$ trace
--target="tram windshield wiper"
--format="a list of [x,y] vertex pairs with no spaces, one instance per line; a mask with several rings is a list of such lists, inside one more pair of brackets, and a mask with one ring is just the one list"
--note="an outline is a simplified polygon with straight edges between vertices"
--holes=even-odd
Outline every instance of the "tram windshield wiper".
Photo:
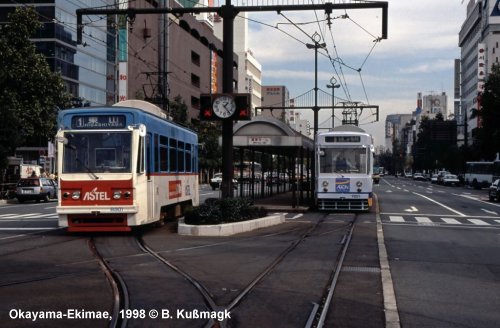
[[79,163],[86,169],[90,176],[97,180],[98,179],[100,178],[85,164],[85,163],[78,158],[76,158],[76,161]]

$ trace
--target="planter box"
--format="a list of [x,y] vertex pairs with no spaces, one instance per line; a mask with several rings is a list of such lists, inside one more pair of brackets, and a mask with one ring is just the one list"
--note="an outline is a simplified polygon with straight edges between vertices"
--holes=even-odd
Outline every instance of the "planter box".
[[228,236],[240,233],[254,230],[283,223],[285,220],[284,214],[277,214],[257,219],[232,223],[213,225],[191,225],[185,224],[183,219],[179,220],[178,227],[178,234],[181,235],[204,236]]

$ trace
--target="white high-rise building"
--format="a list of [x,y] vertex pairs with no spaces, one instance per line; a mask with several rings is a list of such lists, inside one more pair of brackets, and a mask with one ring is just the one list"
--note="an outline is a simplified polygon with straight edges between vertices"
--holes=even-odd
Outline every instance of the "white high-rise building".
[[459,47],[461,48],[460,93],[460,105],[458,121],[467,116],[467,129],[468,143],[470,144],[474,135],[474,130],[482,124],[478,118],[471,119],[471,109],[479,109],[478,96],[483,91],[484,83],[494,63],[499,63],[500,51],[499,45],[500,41],[500,9],[498,0],[470,0],[467,6],[467,15],[459,34]]
[[[262,91],[262,66],[254,56],[248,45],[248,12],[242,12],[235,16],[233,30],[234,38],[234,51],[238,56],[238,84],[235,92],[242,93],[251,93],[252,112],[255,114],[254,107],[261,107]],[[223,40],[223,27],[222,18],[216,15],[214,22],[214,34],[221,40]]]

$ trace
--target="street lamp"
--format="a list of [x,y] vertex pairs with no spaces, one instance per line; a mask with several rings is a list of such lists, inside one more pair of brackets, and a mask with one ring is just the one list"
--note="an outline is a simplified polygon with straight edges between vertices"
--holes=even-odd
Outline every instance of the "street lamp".
[[[316,42],[313,44],[306,44],[307,49],[315,49],[315,85],[314,89],[315,93],[315,103],[313,108],[314,118],[314,138],[316,138],[316,135],[318,131],[318,113],[319,109],[318,104],[318,88],[317,84],[318,80],[318,69],[317,65],[318,49],[327,47],[325,43],[320,43],[316,40],[313,40]],[[319,36],[316,32],[313,36],[313,39],[315,39],[315,36]]]
[[337,82],[336,80],[333,76],[330,80],[331,84],[326,84],[327,88],[331,88],[332,90],[332,130],[334,127],[334,113],[335,103],[334,98],[335,88],[339,88],[340,86],[340,85],[335,83]]
[[[315,103],[313,108],[314,120],[314,129],[313,127],[314,135],[313,137],[314,141],[314,145],[316,145],[316,141],[318,129],[318,113],[319,109],[318,104],[318,84],[317,86],[318,78],[318,69],[317,65],[318,49],[327,47],[325,43],[319,43],[321,36],[316,32],[312,37],[314,44],[305,44],[308,49],[315,49],[315,85],[314,89],[315,93]],[[311,190],[315,190],[316,182],[316,160],[315,156],[312,157],[311,178],[312,186]],[[313,198],[315,197],[313,191]]]

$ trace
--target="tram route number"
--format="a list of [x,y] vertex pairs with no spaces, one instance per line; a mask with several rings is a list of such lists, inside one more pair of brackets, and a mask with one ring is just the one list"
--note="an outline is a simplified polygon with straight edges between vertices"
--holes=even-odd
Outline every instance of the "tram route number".
[[188,320],[199,319],[212,319],[220,321],[231,319],[231,313],[226,309],[218,311],[201,311],[196,309],[192,310],[178,309],[174,311],[167,309],[159,309],[161,310],[153,309],[149,310],[141,309],[123,309],[119,311],[119,315],[121,319],[184,319]]

